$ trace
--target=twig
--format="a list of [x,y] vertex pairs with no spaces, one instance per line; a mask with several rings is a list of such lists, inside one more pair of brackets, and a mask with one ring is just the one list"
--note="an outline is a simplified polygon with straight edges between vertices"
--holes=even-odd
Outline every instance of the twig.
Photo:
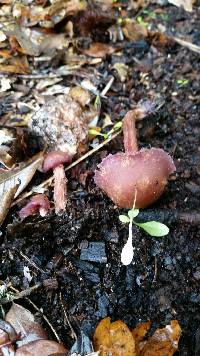
[[[56,331],[53,326],[48,319],[43,313],[29,298],[25,297],[25,298],[34,308],[38,313],[42,315],[43,318],[49,326],[54,334],[56,339],[57,339],[58,343],[61,343],[61,341]],[[16,292],[18,293],[22,293],[20,292],[15,288],[11,286],[10,289],[11,289]]]
[[113,83],[115,78],[113,77],[111,77],[111,78],[103,90],[102,89],[101,96],[103,96],[104,97],[107,93],[111,87]]
[[[65,170],[66,171],[67,171],[74,167],[92,155],[103,147],[108,143],[118,136],[122,131],[123,130],[121,130],[111,135],[113,136],[105,140],[96,147],[89,151],[84,155],[68,166]],[[20,196],[17,200],[15,200],[11,206],[13,207],[24,199],[30,196],[35,192],[31,191],[28,191],[30,192],[26,192]],[[51,184],[53,180],[53,176],[52,176],[34,188],[40,189],[50,185]]]
[[38,267],[33,261],[29,259],[29,257],[24,254],[20,251],[19,253],[25,260],[29,262],[30,266],[31,265],[42,273],[45,273],[45,271]]
[[154,275],[152,283],[156,283],[157,275],[157,258],[155,255],[154,266]]
[[68,316],[64,307],[62,296],[61,292],[60,295],[60,300],[63,311],[65,318],[66,319],[71,331],[72,335],[72,336],[76,341],[77,339],[77,337],[75,332],[69,320]]
[[190,42],[180,39],[182,38],[175,37],[171,37],[170,35],[170,39],[174,40],[176,42],[184,47],[188,48],[190,50],[199,54],[200,54],[200,46],[194,44]]
[[[10,298],[6,298],[0,299],[0,303],[3,304],[7,304],[5,303],[11,302],[15,300],[27,297],[29,295],[34,292],[41,287],[42,287],[42,284],[40,283],[37,284],[20,292],[16,290],[14,291],[17,291],[17,294],[10,296],[8,297]],[[10,289],[13,289],[13,287],[10,287]]]

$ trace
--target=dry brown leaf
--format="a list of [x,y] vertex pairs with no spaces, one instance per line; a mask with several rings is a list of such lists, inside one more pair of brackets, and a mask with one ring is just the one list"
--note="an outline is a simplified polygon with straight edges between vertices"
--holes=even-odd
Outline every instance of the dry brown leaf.
[[88,0],[88,4],[86,9],[82,11],[80,11],[74,19],[74,22],[73,20],[75,30],[79,32],[81,36],[85,36],[89,34],[95,29],[99,29],[100,31],[104,31],[110,26],[116,22],[116,20],[113,12],[112,9],[109,4],[98,4],[97,0],[96,2],[89,1]]
[[67,349],[63,346],[53,341],[47,340],[38,340],[29,343],[23,346],[18,348],[15,354],[15,356],[34,356],[38,355],[51,356],[55,355],[62,356],[66,356],[67,354]]
[[28,74],[29,72],[29,65],[26,57],[24,56],[20,56],[22,57],[14,57],[10,60],[8,64],[0,64],[0,72],[7,73],[25,74]]
[[6,59],[12,58],[12,56],[9,50],[5,49],[1,49],[3,50],[0,50],[0,57],[2,57]]
[[32,342],[36,340],[44,339],[48,339],[46,333],[40,324],[39,324],[34,320],[34,316],[31,312],[20,305],[13,303],[12,307],[10,309],[6,315],[5,320],[10,323],[15,330],[17,334],[21,333],[21,337],[17,344],[19,347],[28,343]]
[[8,189],[5,193],[1,198],[0,211],[0,225],[2,224],[6,217],[8,213],[10,207],[14,199],[14,197],[16,193],[18,186],[17,184],[15,187]]
[[185,11],[191,12],[193,9],[193,5],[195,2],[195,0],[169,0],[169,4],[170,3],[178,7],[183,7]]
[[132,334],[135,341],[136,353],[136,355],[140,355],[140,352],[144,346],[144,343],[146,343],[146,341],[144,341],[144,339],[151,325],[151,323],[149,320],[148,322],[144,322],[139,324],[132,330]]
[[15,198],[19,195],[28,184],[30,182],[36,171],[40,166],[42,162],[43,158],[41,155],[36,155],[38,156],[34,157],[29,161],[25,163],[19,165],[18,168],[13,169],[8,171],[6,171],[0,174],[0,199],[3,199],[4,194],[11,189],[19,185],[19,186],[15,195]]
[[127,77],[129,67],[126,64],[122,63],[118,62],[120,63],[115,63],[113,66],[113,68],[117,71],[119,78],[121,82],[125,82],[125,81]]
[[83,1],[79,0],[56,0],[58,1],[54,1],[52,5],[48,8],[48,14],[52,19],[54,23],[54,24],[58,23],[62,20],[67,16],[71,16],[74,15],[80,11],[85,9],[87,5],[86,1],[84,0]]
[[16,24],[12,25],[11,27],[11,25],[6,28],[4,28],[4,31],[6,35],[10,36],[9,40],[12,48],[14,50],[21,53],[26,54],[33,56],[37,56],[41,53],[40,52],[39,46],[32,42],[30,38],[26,32],[28,30]]
[[93,339],[95,352],[96,351],[100,350],[100,356],[107,356],[109,352],[113,356],[136,356],[135,347],[135,342],[131,333],[128,327],[120,320],[112,323],[110,322],[110,318],[105,318],[99,323],[97,327]]
[[156,330],[152,337],[150,337],[139,355],[140,356],[171,356],[176,352],[178,348],[178,344],[181,333],[181,329],[179,324],[177,320],[172,320],[170,324],[165,327],[165,328]]
[[92,57],[98,58],[102,58],[109,54],[111,54],[115,52],[116,50],[115,48],[107,44],[102,44],[104,43],[95,42],[97,43],[92,43],[89,49],[81,49],[81,52]]
[[126,38],[132,41],[136,41],[147,37],[148,36],[148,32],[145,26],[142,25],[137,23],[135,20],[128,20],[122,28],[123,33]]
[[85,89],[80,87],[81,86],[75,86],[70,89],[69,94],[72,98],[73,99],[78,102],[81,106],[82,107],[84,107],[89,104],[91,100],[91,96],[88,90]]

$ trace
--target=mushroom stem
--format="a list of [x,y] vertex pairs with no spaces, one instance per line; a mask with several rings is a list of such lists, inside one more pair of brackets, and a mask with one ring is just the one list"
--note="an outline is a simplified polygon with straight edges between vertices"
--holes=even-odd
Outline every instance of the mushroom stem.
[[128,153],[133,153],[138,151],[137,139],[136,135],[135,118],[133,111],[129,111],[126,115],[123,120],[123,125],[124,143],[125,152]]
[[66,197],[67,189],[67,180],[63,164],[61,164],[59,165],[53,169],[54,181],[54,197],[55,211],[57,215],[60,211],[65,210],[66,205],[67,201],[67,195]]
[[125,152],[129,154],[138,152],[137,137],[137,131],[135,125],[136,121],[140,121],[141,120],[147,115],[155,110],[154,105],[154,104],[149,101],[146,101],[137,108],[133,110],[128,111],[123,120],[123,123],[122,128],[123,126],[124,142]]

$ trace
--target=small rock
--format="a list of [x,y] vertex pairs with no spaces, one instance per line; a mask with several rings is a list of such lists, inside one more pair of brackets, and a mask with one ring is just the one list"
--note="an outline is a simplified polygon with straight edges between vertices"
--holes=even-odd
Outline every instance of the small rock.
[[199,304],[200,302],[200,294],[194,293],[192,293],[190,299],[191,302]]
[[103,242],[90,242],[87,247],[83,247],[81,251],[80,259],[83,260],[101,263],[107,263],[107,259],[105,249],[105,243]]
[[200,270],[198,270],[194,272],[193,275],[193,276],[197,281],[200,280]]

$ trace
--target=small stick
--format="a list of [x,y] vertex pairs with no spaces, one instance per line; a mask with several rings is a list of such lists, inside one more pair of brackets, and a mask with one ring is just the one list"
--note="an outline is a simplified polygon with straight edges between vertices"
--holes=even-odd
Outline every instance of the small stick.
[[24,259],[28,261],[30,265],[31,265],[42,273],[45,273],[45,271],[38,267],[33,261],[29,259],[29,257],[25,255],[25,254],[20,251],[19,253]]
[[[3,304],[7,304],[5,303],[11,302],[15,300],[20,299],[26,297],[32,293],[34,292],[41,287],[43,286],[41,285],[43,284],[39,283],[35,285],[20,292],[18,291],[17,290],[17,294],[9,297],[9,299],[6,298],[0,299],[0,303]],[[11,287],[9,288],[13,289],[13,287]]]
[[152,283],[156,283],[157,275],[157,258],[155,255],[154,266],[154,275]]
[[60,295],[60,300],[64,315],[70,328],[72,335],[72,336],[76,341],[77,339],[77,337],[75,332],[72,326],[70,321],[69,320],[68,316],[64,307],[62,296],[61,292]]

